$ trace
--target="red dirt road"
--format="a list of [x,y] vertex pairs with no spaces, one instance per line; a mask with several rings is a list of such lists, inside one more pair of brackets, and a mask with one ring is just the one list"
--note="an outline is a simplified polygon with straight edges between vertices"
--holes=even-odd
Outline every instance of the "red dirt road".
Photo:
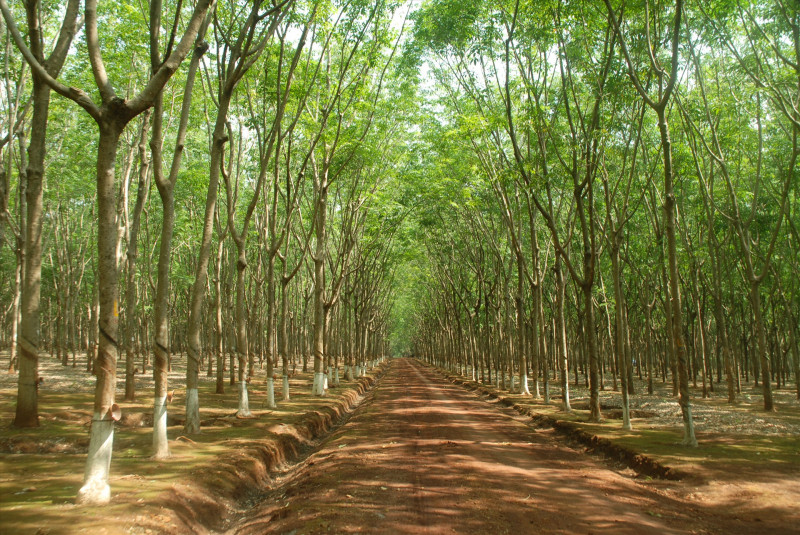
[[276,481],[275,487],[229,532],[234,533],[551,533],[598,533],[628,534],[715,533],[723,530],[715,523],[723,518],[683,501],[664,489],[675,483],[639,481],[610,469],[605,463],[563,444],[550,431],[536,430],[525,424],[525,418],[486,402],[415,361],[396,360],[356,413],[321,444],[320,448]]

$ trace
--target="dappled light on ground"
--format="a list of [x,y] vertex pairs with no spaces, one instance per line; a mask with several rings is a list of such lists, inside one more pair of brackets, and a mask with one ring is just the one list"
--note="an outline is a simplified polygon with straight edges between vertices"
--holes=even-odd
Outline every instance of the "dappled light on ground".
[[684,504],[665,495],[656,488],[621,475],[588,456],[555,441],[550,432],[533,430],[518,418],[489,405],[413,361],[398,360],[371,395],[368,403],[344,426],[326,440],[322,448],[289,473],[230,533],[290,532],[387,533],[503,533],[507,532],[584,533],[683,533],[696,511],[685,509]]

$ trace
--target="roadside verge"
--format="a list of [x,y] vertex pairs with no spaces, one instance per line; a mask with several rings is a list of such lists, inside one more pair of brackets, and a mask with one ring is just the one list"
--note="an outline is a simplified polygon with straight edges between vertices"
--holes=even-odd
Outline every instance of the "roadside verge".
[[[185,483],[178,483],[152,501],[147,509],[130,520],[133,532],[151,532],[176,534],[205,532],[222,530],[228,517],[267,486],[276,468],[295,459],[314,441],[327,435],[338,423],[361,403],[364,395],[378,383],[389,364],[382,364],[366,377],[359,378],[351,384],[340,388],[335,402],[305,412],[292,424],[276,423],[267,428],[265,437],[256,440],[236,441],[230,451],[193,470]],[[161,511],[155,515],[153,507],[159,507]]]

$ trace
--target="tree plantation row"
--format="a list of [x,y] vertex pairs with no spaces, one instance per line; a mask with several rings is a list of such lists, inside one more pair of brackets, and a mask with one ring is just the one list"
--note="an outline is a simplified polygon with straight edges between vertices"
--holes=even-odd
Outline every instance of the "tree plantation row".
[[[135,398],[135,374],[152,372],[154,379],[153,453],[157,459],[170,455],[167,438],[168,366],[178,351],[186,354],[186,433],[200,429],[199,368],[217,372],[217,391],[224,390],[225,359],[239,398],[237,417],[250,417],[248,383],[257,375],[268,383],[267,406],[274,407],[276,367],[280,361],[284,401],[289,399],[288,378],[302,354],[303,370],[313,354],[314,394],[322,396],[344,362],[347,377],[362,373],[367,362],[386,352],[391,277],[388,262],[401,211],[383,192],[397,179],[393,168],[398,147],[392,138],[405,116],[390,112],[390,96],[405,91],[394,62],[407,11],[385,3],[276,2],[228,3],[99,5],[75,0],[66,4],[30,2],[12,7],[0,1],[7,30],[4,85],[8,136],[4,147],[4,254],[17,254],[3,288],[13,304],[6,313],[11,367],[20,369],[15,426],[38,426],[39,356],[46,349],[75,366],[79,350],[87,353],[86,366],[97,378],[86,475],[78,501],[102,504],[110,499],[108,480],[115,420],[120,416],[115,390],[118,360],[124,360],[125,400]],[[84,153],[94,146],[96,158]],[[87,172],[96,161],[96,175]]]
[[609,383],[622,389],[623,428],[631,429],[629,403],[635,376],[646,379],[651,394],[654,380],[670,381],[682,411],[685,445],[696,446],[689,387],[702,383],[702,397],[721,387],[731,404],[748,384],[761,390],[764,410],[774,411],[773,388],[795,388],[800,400],[800,356],[798,352],[798,147],[800,67],[800,11],[786,2],[714,2],[694,5],[641,2],[620,4],[605,2],[504,2],[499,5],[451,2],[426,2],[416,16],[415,45],[437,83],[425,162],[418,163],[432,185],[418,214],[428,268],[420,299],[425,305],[413,337],[413,353],[456,371],[528,393],[549,398],[550,375],[557,376],[564,410],[570,411],[570,372],[590,389],[590,422],[601,419],[599,390]]
[[[168,456],[167,405],[172,388],[185,389],[185,433],[200,431],[199,373],[215,376],[217,392],[236,386],[239,417],[250,416],[249,382],[265,383],[267,408],[289,397],[289,376],[299,367],[313,369],[312,393],[321,397],[342,371],[350,379],[385,354],[409,354],[549,401],[551,381],[558,382],[564,410],[570,410],[570,384],[588,385],[590,421],[601,419],[600,389],[621,388],[624,427],[630,428],[629,395],[636,395],[633,378],[669,383],[680,404],[687,446],[696,445],[689,386],[701,386],[700,396],[723,390],[731,404],[749,387],[758,387],[765,410],[774,410],[773,389],[800,388],[797,330],[800,301],[797,162],[800,125],[800,12],[783,0],[670,3],[562,0],[479,2],[437,0],[409,3],[376,0],[273,0],[269,2],[127,2],[98,5],[97,0],[0,1],[5,30],[0,106],[0,292],[2,299],[0,341],[18,378],[15,426],[39,426],[39,358],[55,358],[97,376],[87,467],[78,501],[100,504],[111,499],[108,481],[118,400],[151,395],[136,389],[136,375],[153,374],[153,455]],[[185,383],[167,384],[170,361],[186,358]],[[116,393],[117,376],[124,377],[124,392]]]

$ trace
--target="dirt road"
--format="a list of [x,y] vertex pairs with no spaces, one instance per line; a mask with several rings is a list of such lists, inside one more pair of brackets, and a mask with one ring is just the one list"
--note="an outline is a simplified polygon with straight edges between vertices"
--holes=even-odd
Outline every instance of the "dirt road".
[[713,517],[672,495],[666,482],[643,482],[617,472],[603,462],[565,445],[549,431],[536,430],[525,424],[525,418],[492,405],[444,379],[434,371],[412,360],[396,360],[356,414],[322,443],[319,449],[278,479],[274,488],[229,532],[234,533],[574,533],[654,534],[718,532]]

